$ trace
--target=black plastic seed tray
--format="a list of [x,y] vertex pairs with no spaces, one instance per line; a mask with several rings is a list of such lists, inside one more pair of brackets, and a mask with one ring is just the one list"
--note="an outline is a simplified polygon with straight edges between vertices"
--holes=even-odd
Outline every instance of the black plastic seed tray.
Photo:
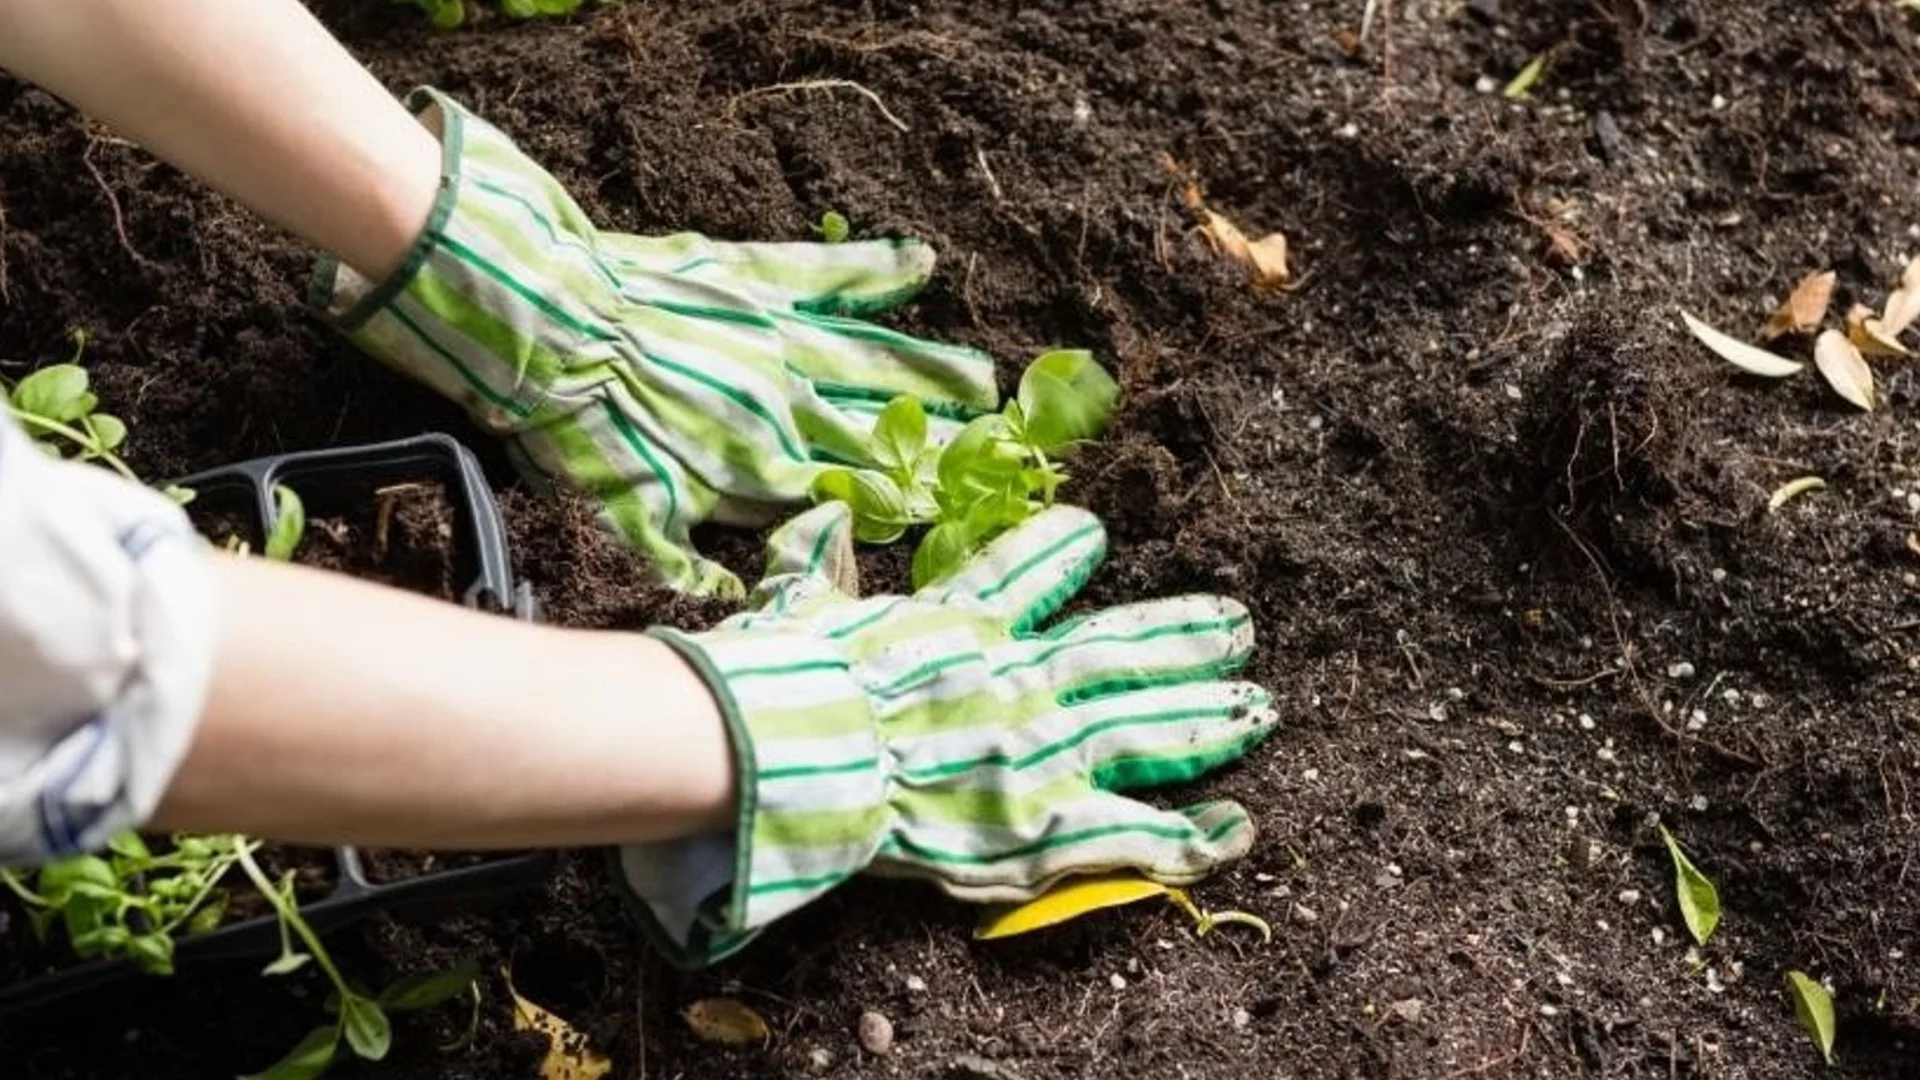
[[[258,551],[275,518],[274,486],[284,484],[300,496],[310,521],[362,507],[384,486],[409,483],[439,483],[455,513],[454,546],[461,600],[466,606],[533,622],[538,613],[528,585],[514,582],[502,521],[478,463],[464,446],[444,434],[431,434],[387,443],[262,457],[175,480],[197,493],[191,510],[226,514],[225,524],[251,530],[250,549]],[[312,928],[323,935],[381,911],[408,920],[429,919],[475,909],[540,885],[558,862],[554,851],[514,855],[383,884],[369,879],[359,850],[341,847],[330,852],[338,874],[329,894],[305,902],[301,910]],[[0,986],[0,1017],[11,1018],[134,978],[150,978],[123,961],[99,960],[78,963],[50,974]],[[279,952],[279,932],[271,913],[176,942],[176,968],[184,969],[196,963],[256,958],[264,964]]]

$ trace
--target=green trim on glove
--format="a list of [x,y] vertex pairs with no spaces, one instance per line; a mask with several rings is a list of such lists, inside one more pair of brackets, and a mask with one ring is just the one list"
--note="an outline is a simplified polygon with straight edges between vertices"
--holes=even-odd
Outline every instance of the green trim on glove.
[[1002,536],[953,576],[911,595],[856,599],[832,587],[818,570],[851,527],[844,506],[834,503],[803,515],[776,536],[761,607],[700,634],[651,631],[686,657],[713,689],[734,737],[743,791],[734,881],[727,893],[708,902],[693,940],[665,943],[674,962],[695,967],[735,951],[766,926],[859,873],[922,878],[966,902],[1030,900],[1067,876],[1130,868],[1167,884],[1189,884],[1247,852],[1255,827],[1241,806],[1218,801],[1166,812],[1122,795],[1135,788],[1192,780],[1243,755],[1270,734],[1278,719],[1263,688],[1223,679],[1244,665],[1255,643],[1251,619],[1241,604],[1213,596],[1186,596],[1105,610],[1038,631],[1086,582],[1105,554],[1105,530],[1085,511],[1056,506]]
[[430,87],[410,94],[407,105],[442,136],[443,177],[431,218],[399,271],[377,284],[326,258],[317,267],[309,302],[367,352],[460,404],[479,425],[511,440],[513,460],[531,480],[587,492],[601,503],[603,522],[646,556],[660,580],[687,591],[742,596],[740,582],[692,548],[690,530],[705,520],[760,526],[787,507],[806,505],[812,480],[830,464],[874,465],[871,410],[859,404],[912,392],[949,419],[964,420],[998,405],[992,358],[972,349],[927,342],[843,314],[877,311],[916,295],[932,272],[934,257],[924,245],[903,239],[841,244],[726,244],[690,234],[645,238],[600,232],[556,179],[525,156],[504,134]]

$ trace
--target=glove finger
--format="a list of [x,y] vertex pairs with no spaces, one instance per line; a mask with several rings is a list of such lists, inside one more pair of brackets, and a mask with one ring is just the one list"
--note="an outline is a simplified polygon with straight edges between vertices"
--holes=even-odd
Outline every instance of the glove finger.
[[1249,683],[1201,682],[1110,695],[1078,705],[1052,708],[1021,728],[1018,747],[1009,748],[1007,730],[1015,704],[999,701],[979,725],[943,725],[937,734],[895,743],[896,777],[904,787],[917,790],[937,783],[997,791],[1025,799],[1071,779],[1109,790],[1190,780],[1240,755],[1267,736],[1278,721],[1266,689]]
[[774,312],[773,316],[786,347],[785,358],[790,368],[809,380],[829,399],[868,399],[883,405],[897,395],[910,394],[919,397],[928,410],[964,420],[999,406],[994,357],[977,349],[921,339],[873,323],[822,314]]
[[1084,509],[1056,504],[997,537],[952,575],[922,589],[916,597],[937,604],[955,603],[982,610],[1004,619],[1012,633],[1023,633],[1052,615],[1084,585],[1105,558],[1107,534],[1098,518]]
[[934,880],[951,895],[974,902],[1013,902],[1034,898],[1065,878],[1078,875],[1130,869],[1167,884],[1188,884],[1201,879],[1226,862],[1242,857],[1251,846],[1256,827],[1244,809],[1233,802],[1213,802],[1179,811],[1163,811],[1111,792],[1088,792],[1078,799],[1050,804],[1035,815],[1011,824],[987,823],[966,816],[964,803],[951,818],[936,809],[902,821],[880,851],[881,871],[904,871]]
[[549,491],[572,490],[596,499],[602,526],[641,554],[658,582],[680,591],[700,596],[743,597],[746,591],[736,575],[699,554],[691,544],[691,526],[711,513],[717,498],[712,490],[689,476],[679,462],[637,431],[630,431],[620,446],[607,446],[603,434],[567,419],[526,434],[508,443],[510,459],[533,486]]
[[1064,703],[1090,700],[1143,688],[1214,679],[1241,669],[1255,646],[1255,632],[1249,611],[1235,600],[1212,596],[1194,595],[1147,602],[1106,610],[1008,650],[1009,658],[995,666],[995,674],[1014,680],[1024,693],[1052,692]]
[[686,276],[713,276],[751,293],[769,307],[833,314],[870,314],[894,307],[920,293],[932,274],[937,260],[931,246],[913,239],[882,239],[832,244],[805,242],[723,242],[686,232],[658,237],[600,234],[601,252],[616,269]]
[[851,510],[844,502],[833,501],[811,508],[778,528],[767,541],[766,573],[749,600],[759,611],[740,620],[742,627],[785,615],[794,605],[832,593],[854,598],[859,592],[858,568],[854,557]]

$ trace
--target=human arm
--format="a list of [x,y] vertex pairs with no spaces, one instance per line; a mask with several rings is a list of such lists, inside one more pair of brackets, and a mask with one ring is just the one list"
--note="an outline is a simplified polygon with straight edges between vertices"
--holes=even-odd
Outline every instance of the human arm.
[[0,67],[46,89],[170,162],[371,277],[385,276],[398,266],[428,217],[439,183],[440,145],[296,0],[56,0],[0,0]]

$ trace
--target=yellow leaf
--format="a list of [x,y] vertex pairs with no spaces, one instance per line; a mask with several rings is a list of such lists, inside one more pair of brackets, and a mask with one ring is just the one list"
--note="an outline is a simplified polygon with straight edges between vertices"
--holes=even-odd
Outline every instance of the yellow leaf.
[[770,1030],[763,1018],[742,1002],[729,998],[715,998],[694,1002],[682,1011],[682,1016],[696,1036],[704,1042],[738,1046],[763,1042],[770,1037]]
[[1805,333],[1816,329],[1826,317],[1837,278],[1836,273],[1830,270],[1809,274],[1797,285],[1790,296],[1770,315],[1761,331],[1761,340],[1771,340],[1787,333]]
[[1875,386],[1873,374],[1858,349],[1841,331],[1828,329],[1821,334],[1815,345],[1815,362],[1820,372],[1837,394],[1860,409],[1871,412],[1875,406]]
[[1019,905],[990,909],[975,933],[977,940],[997,939],[1026,933],[1063,923],[1100,909],[1130,904],[1152,897],[1182,895],[1178,890],[1128,873],[1068,879],[1034,900]]
[[1735,339],[1682,311],[1682,318],[1693,335],[1722,358],[1752,374],[1773,378],[1782,378],[1799,373],[1804,365]]
[[611,1061],[589,1046],[585,1037],[564,1020],[520,995],[513,985],[510,969],[502,967],[502,973],[514,1005],[514,1023],[516,1030],[541,1032],[549,1038],[549,1050],[541,1064],[539,1074],[542,1080],[598,1080],[610,1071]]
[[1846,323],[1848,340],[1865,356],[1893,357],[1910,355],[1910,351],[1892,335],[1888,334],[1881,319],[1874,316],[1870,308],[1862,304],[1856,304],[1847,312]]
[[1782,485],[1771,494],[1768,501],[1768,513],[1776,512],[1789,501],[1801,494],[1811,491],[1824,490],[1827,485],[1822,478],[1815,476],[1808,476],[1796,479]]
[[1247,267],[1256,286],[1262,289],[1278,289],[1290,284],[1292,277],[1288,262],[1288,246],[1285,236],[1278,232],[1271,233],[1257,241],[1250,241],[1231,220],[1209,209],[1201,209],[1204,223],[1201,230],[1215,250]]

